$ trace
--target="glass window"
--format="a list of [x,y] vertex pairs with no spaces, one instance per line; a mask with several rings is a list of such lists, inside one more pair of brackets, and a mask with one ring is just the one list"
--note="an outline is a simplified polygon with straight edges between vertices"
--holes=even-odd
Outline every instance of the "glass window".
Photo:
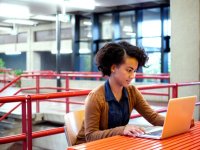
[[156,74],[161,73],[161,21],[160,12],[160,8],[155,8],[151,9],[147,9],[143,10],[143,20],[141,26],[141,32],[142,36],[140,40],[139,40],[142,45],[147,53],[148,53],[149,59],[148,64],[146,65],[150,66],[147,68],[143,67],[143,72],[145,73],[152,74]]
[[82,19],[80,21],[80,40],[91,40],[92,36],[91,28],[92,24],[91,20],[86,18]]
[[61,29],[61,40],[71,39],[72,37],[72,28],[70,27],[66,28]]
[[103,47],[107,42],[99,42],[99,49]]
[[121,34],[121,38],[135,38],[136,36],[136,30],[135,15],[135,11],[129,11],[127,12],[121,12],[120,15],[120,24]]
[[[136,45],[136,39],[134,38],[130,39],[123,39],[124,42],[125,41],[126,41],[131,44],[134,45]],[[117,42],[122,41],[123,40],[118,40],[117,40],[114,42]]]
[[158,48],[160,51],[161,45],[161,37],[153,37],[151,38],[143,38],[142,41],[142,46],[145,47],[146,52],[147,51],[154,51],[155,50],[156,52]]
[[168,63],[168,71],[170,74],[171,70],[171,56],[170,47],[171,47],[170,45],[171,41],[170,43],[171,29],[171,23],[170,14],[169,7],[167,7],[163,9],[167,11],[166,17],[165,15],[166,18],[164,20],[164,36],[166,44],[165,42],[165,48],[169,48],[165,51],[167,52],[168,60],[167,59]]
[[101,30],[101,39],[112,39],[112,14],[110,13],[108,14],[104,14],[99,17],[99,21]]
[[[35,31],[35,39],[36,43],[38,41],[52,41],[56,40],[56,30],[46,30],[42,31]],[[71,39],[72,37],[72,31],[71,27],[69,28],[67,28],[61,29],[61,38],[62,40],[67,39]]]
[[152,53],[148,53],[149,59],[147,65],[148,67],[147,68],[143,67],[143,72],[149,74],[158,74],[162,72],[160,71],[161,65],[161,53],[159,52],[154,52]]
[[25,32],[21,33],[18,33],[17,40],[18,43],[23,43],[27,42],[27,33]]
[[80,44],[79,53],[82,54],[91,53],[91,42],[79,42]]
[[92,65],[91,59],[91,55],[80,55],[80,71],[91,71],[91,63]]
[[161,36],[161,23],[160,14],[160,10],[159,8],[156,8],[152,9],[147,9],[143,10],[143,14],[142,31],[142,36],[144,37]]
[[17,36],[15,35],[4,34],[0,35],[0,44],[5,44],[16,43],[17,41]]
[[171,70],[171,53],[168,53],[168,71],[170,74]]
[[171,23],[170,14],[169,7],[166,7],[168,8],[164,8],[168,11],[167,17],[164,21],[164,35],[167,36],[171,36]]

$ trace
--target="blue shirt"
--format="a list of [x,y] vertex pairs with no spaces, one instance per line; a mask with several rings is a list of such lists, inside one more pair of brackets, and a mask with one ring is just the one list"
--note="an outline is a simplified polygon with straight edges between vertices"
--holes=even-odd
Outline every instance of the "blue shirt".
[[125,88],[123,88],[122,92],[122,96],[119,102],[117,101],[112,92],[109,83],[108,79],[105,84],[105,95],[106,101],[107,101],[109,106],[108,119],[108,128],[114,128],[119,126],[123,126],[127,124],[128,124],[129,118],[130,118],[129,109],[128,98],[128,94]]

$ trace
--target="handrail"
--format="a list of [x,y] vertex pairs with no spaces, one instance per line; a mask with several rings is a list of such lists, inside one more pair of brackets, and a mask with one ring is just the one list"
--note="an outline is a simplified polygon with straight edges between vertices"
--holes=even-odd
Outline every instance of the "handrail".
[[[30,95],[24,96],[26,95],[16,96],[12,96],[0,97],[0,103],[7,103],[21,101],[22,103],[26,102],[27,108],[28,111],[26,113],[26,109],[23,107],[24,113],[22,110],[23,116],[22,114],[24,120],[24,116],[28,115],[27,122],[28,120],[27,126],[28,127],[27,130],[23,129],[23,132],[26,132],[15,136],[11,136],[11,138],[6,137],[0,138],[0,143],[13,142],[12,140],[16,141],[16,139],[24,141],[24,143],[25,145],[27,141],[28,142],[28,146],[27,144],[28,149],[32,149],[29,147],[31,147],[30,143],[32,142],[32,138],[34,138],[51,135],[52,134],[60,133],[64,132],[63,128],[61,127],[57,129],[50,129],[47,131],[32,132],[32,122],[31,124],[32,119],[31,114],[32,116],[31,109],[31,101],[38,100],[50,99],[55,98],[64,98],[73,96],[86,95],[91,91],[89,90],[85,90],[80,91],[76,91],[60,92],[56,93],[40,94]],[[177,83],[173,84],[157,85],[152,85],[152,87],[149,86],[137,87],[141,90],[152,89],[167,88],[171,87],[173,91],[174,90],[178,90],[177,86],[187,86],[200,85],[200,82],[192,82],[190,83]],[[163,109],[157,111],[161,112],[166,111]],[[22,129],[27,127],[23,127],[27,125],[23,124]],[[200,105],[199,101],[196,105]],[[178,93],[177,91],[174,93]],[[25,137],[24,135],[25,133]]]
[[195,85],[199,85],[200,83],[200,81],[195,81],[197,82],[187,82],[181,83],[177,83],[178,86],[186,86]]
[[13,112],[13,111],[21,105],[21,103],[18,104],[7,113],[2,116],[1,118],[0,116],[0,122]]
[[22,77],[20,76],[19,76],[14,79],[14,80],[7,84],[1,89],[0,88],[0,93],[15,83]]
[[0,137],[0,144],[2,144],[14,142],[22,141],[26,140],[26,134],[24,133],[21,134],[11,135],[10,136]]
[[174,87],[177,85],[173,83],[169,84],[163,84],[149,85],[144,85],[137,87],[139,90],[143,90],[154,89],[160,89],[165,88]]
[[26,100],[26,96],[24,95],[19,95],[15,96],[8,96],[0,97],[0,103],[5,103],[18,102],[25,102]]
[[46,99],[59,98],[72,97],[79,96],[88,95],[91,90],[83,90],[81,91],[71,91],[63,92],[53,93],[43,94],[29,95],[31,98],[31,100],[42,100]]
[[[104,77],[98,72],[94,72],[89,74],[88,72],[78,72],[80,73],[76,72],[65,73],[57,74],[52,71],[51,73],[50,73],[43,71],[45,72],[40,71],[40,72],[36,74],[32,74],[26,73],[16,77],[16,78],[7,84],[1,89],[0,90],[1,93],[3,91],[15,83],[22,78],[25,77],[25,78],[30,77],[55,77],[55,78],[59,76],[61,78],[66,78],[64,79],[68,80],[73,77],[73,78],[77,77],[82,78],[95,78],[97,79],[102,78],[106,78]],[[140,79],[145,79],[143,78],[152,79],[168,79],[166,80],[170,81],[170,76],[167,74],[159,74],[157,75],[153,74],[155,75],[147,74],[136,74],[136,80],[137,78]]]

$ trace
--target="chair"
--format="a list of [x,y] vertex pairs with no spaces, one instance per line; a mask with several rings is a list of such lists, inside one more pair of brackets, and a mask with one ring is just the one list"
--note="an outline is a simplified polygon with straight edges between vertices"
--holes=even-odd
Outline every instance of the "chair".
[[68,146],[72,146],[75,145],[76,139],[77,139],[77,135],[81,128],[83,122],[84,116],[84,112],[86,111],[82,110],[80,110],[78,111],[70,112],[65,115],[65,132],[67,140]]

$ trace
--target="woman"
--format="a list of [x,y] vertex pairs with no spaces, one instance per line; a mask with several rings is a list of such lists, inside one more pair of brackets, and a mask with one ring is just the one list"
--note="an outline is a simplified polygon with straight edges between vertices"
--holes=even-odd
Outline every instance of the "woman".
[[162,126],[164,122],[164,117],[155,112],[148,104],[135,86],[129,85],[134,78],[137,70],[141,67],[144,66],[148,59],[148,58],[144,50],[130,44],[126,42],[120,42],[118,43],[109,43],[102,47],[97,53],[96,57],[96,61],[98,69],[102,72],[103,76],[107,76],[109,77],[105,84],[98,87],[92,91],[90,93],[86,99],[85,118],[84,123],[77,137],[77,144],[81,143],[100,139],[116,135],[120,135],[135,136],[144,132],[142,128],[129,124],[128,124],[131,113],[134,107],[147,121],[154,125]]

